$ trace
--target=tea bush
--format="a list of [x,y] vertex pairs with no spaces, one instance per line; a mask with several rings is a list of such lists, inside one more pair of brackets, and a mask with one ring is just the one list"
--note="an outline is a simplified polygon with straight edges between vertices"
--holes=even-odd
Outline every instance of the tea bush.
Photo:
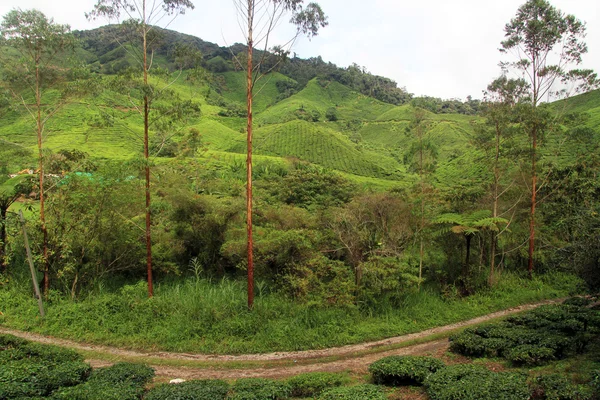
[[532,387],[532,399],[537,400],[585,400],[592,399],[592,388],[584,386],[571,384],[568,379],[560,375],[554,374],[550,375],[542,375],[535,378],[531,385]]
[[516,373],[494,373],[481,366],[475,365],[454,365],[443,368],[427,377],[424,382],[430,400],[528,400],[530,396],[529,389],[526,382],[526,376]]
[[55,400],[140,400],[145,390],[143,386],[132,384],[131,382],[115,383],[100,381],[88,382],[79,385],[67,388],[61,388],[53,393],[50,399]]
[[349,376],[337,373],[315,372],[313,373],[307,373],[298,375],[288,379],[287,382],[291,389],[291,395],[294,397],[313,397],[318,395],[325,390],[331,388],[341,386],[350,382]]
[[369,366],[369,371],[372,375],[374,383],[393,386],[404,385],[421,385],[426,377],[445,366],[443,362],[435,358],[418,356],[389,356],[379,360]]
[[59,400],[140,400],[145,390],[145,386],[154,376],[154,370],[147,366],[140,364],[125,363],[121,362],[109,367],[95,369],[90,377],[86,382],[79,385],[67,388],[62,388],[53,393],[52,399]]
[[25,360],[17,360],[9,362],[0,365],[0,399],[6,399],[24,397],[47,396],[55,390],[61,387],[66,387],[78,385],[86,379],[90,374],[91,368],[88,364],[78,361],[71,361],[58,364],[49,362]]
[[235,400],[280,400],[289,398],[291,393],[290,386],[285,382],[267,379],[257,378],[246,378],[238,380],[233,384],[231,393],[228,399]]
[[151,381],[154,376],[154,371],[152,368],[142,364],[119,362],[109,367],[96,369],[92,374],[89,380],[90,383],[100,382],[113,383],[113,384],[128,383],[135,385],[142,386]]
[[229,383],[219,380],[193,380],[177,384],[161,384],[151,389],[144,397],[145,400],[223,400],[227,398],[227,394],[229,390]]
[[322,393],[318,398],[320,400],[386,400],[387,398],[381,387],[375,385],[363,384],[363,385],[339,387],[330,389]]
[[503,357],[518,365],[536,365],[550,360],[563,358],[572,353],[582,353],[590,341],[600,330],[600,312],[568,304],[564,305],[543,306],[524,314],[507,318],[504,322],[467,329],[458,334],[451,336],[451,350],[464,355],[476,357]]

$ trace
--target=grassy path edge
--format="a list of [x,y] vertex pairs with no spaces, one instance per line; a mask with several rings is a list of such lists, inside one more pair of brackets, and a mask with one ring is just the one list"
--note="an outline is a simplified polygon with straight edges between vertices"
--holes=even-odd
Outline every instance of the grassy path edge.
[[[177,368],[194,368],[218,370],[236,370],[239,375],[241,369],[257,369],[262,370],[288,368],[290,373],[295,369],[317,365],[333,364],[336,370],[344,370],[344,361],[375,355],[382,356],[382,353],[413,346],[417,348],[424,344],[446,338],[459,329],[502,318],[507,316],[536,308],[543,305],[560,303],[565,299],[553,299],[518,306],[460,322],[400,336],[365,343],[315,350],[238,355],[216,355],[164,352],[144,352],[124,349],[108,346],[87,344],[4,327],[0,325],[0,333],[14,335],[31,341],[74,349],[82,353],[95,366],[105,366],[119,361],[138,362],[145,363],[158,368],[158,375],[163,368],[165,375],[177,375]],[[310,370],[323,370],[324,368],[315,367]],[[253,376],[252,371],[247,372]]]

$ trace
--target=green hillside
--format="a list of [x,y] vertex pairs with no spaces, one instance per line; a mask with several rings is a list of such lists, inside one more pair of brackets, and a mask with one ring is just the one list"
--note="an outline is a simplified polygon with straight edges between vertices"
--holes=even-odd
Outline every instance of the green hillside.
[[[407,130],[414,115],[413,105],[386,103],[345,86],[330,71],[324,75],[308,80],[303,87],[294,79],[279,72],[268,74],[256,83],[254,100],[255,154],[280,159],[295,158],[346,174],[360,181],[370,178],[389,181],[402,186],[414,180],[404,164],[404,158],[414,138]],[[125,159],[139,155],[141,150],[142,117],[131,98],[110,89],[117,69],[135,64],[129,51],[114,41],[116,27],[105,27],[97,30],[77,33],[85,45],[77,51],[77,57],[89,64],[92,70],[103,74],[106,84],[103,92],[70,101],[50,119],[45,131],[45,147],[55,152],[64,149],[77,149],[99,159]],[[245,72],[230,70],[230,51],[188,36],[165,30],[164,42],[156,49],[155,64],[169,69],[175,64],[168,47],[177,42],[192,44],[205,53],[203,79],[189,80],[187,71],[175,72],[168,77],[151,77],[152,85],[172,93],[171,99],[162,100],[162,106],[168,106],[174,98],[199,104],[201,111],[199,115],[185,115],[182,122],[169,127],[167,131],[152,129],[151,136],[159,136],[176,146],[192,127],[199,132],[203,149],[199,156],[217,155],[221,158],[235,160],[246,151],[245,97]],[[473,121],[480,121],[480,117],[460,114],[437,114],[425,110],[428,133],[438,150],[437,160],[440,180],[447,179],[458,164],[472,157]],[[0,124],[0,139],[34,150],[36,143],[32,118],[25,113],[5,108]],[[588,125],[597,130],[600,126],[600,90],[555,103],[569,112],[582,112],[589,115]],[[574,159],[577,150],[564,145],[558,138],[549,137],[544,152],[558,162]],[[48,105],[56,100],[57,93],[51,93],[43,99]],[[300,70],[287,66],[281,72],[298,74]],[[217,67],[225,71],[210,72]],[[340,75],[344,69],[336,69]]]
[[271,124],[285,122],[295,119],[302,118],[311,119],[314,111],[318,113],[318,119],[323,120],[328,109],[335,108],[339,119],[344,120],[356,119],[361,120],[372,120],[393,107],[393,106],[355,92],[338,82],[312,79],[302,91],[278,103],[258,116],[256,120],[259,124]]

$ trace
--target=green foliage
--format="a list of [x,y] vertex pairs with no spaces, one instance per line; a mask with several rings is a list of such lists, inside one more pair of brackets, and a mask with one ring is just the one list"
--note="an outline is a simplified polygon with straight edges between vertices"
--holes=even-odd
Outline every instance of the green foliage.
[[143,387],[143,386],[151,381],[154,376],[154,371],[151,367],[141,364],[119,362],[111,366],[95,370],[89,380],[90,383],[97,382],[102,382],[114,384],[125,383],[129,383]]
[[600,397],[600,370],[598,370],[593,373],[591,384],[592,389],[596,397]]
[[389,356],[379,360],[369,366],[369,370],[376,384],[382,384],[391,386],[410,385],[422,385],[426,378],[431,374],[446,366],[442,361],[432,357],[412,356]]
[[242,379],[239,379],[232,385],[231,392],[227,399],[236,400],[282,400],[290,397],[291,389],[289,385],[285,382],[259,378],[246,378]]
[[348,202],[351,198],[356,189],[354,185],[346,179],[340,175],[320,168],[299,164],[296,168],[287,174],[281,181],[277,188],[277,192],[282,201],[285,203],[307,208],[313,206],[328,207],[341,205]]
[[138,349],[154,348],[169,351],[231,354],[302,350],[340,346],[416,332],[477,317],[492,312],[548,298],[564,297],[577,288],[581,281],[564,274],[556,274],[543,278],[525,279],[505,272],[500,282],[494,289],[464,298],[444,298],[435,290],[425,287],[420,291],[408,291],[401,299],[401,305],[379,304],[373,308],[317,305],[295,301],[270,289],[260,278],[257,282],[257,296],[253,313],[247,313],[246,283],[225,278],[219,279],[188,278],[162,282],[157,286],[155,295],[151,300],[147,297],[145,282],[121,287],[121,283],[110,280],[98,282],[90,295],[74,300],[68,295],[53,292],[51,312],[47,314],[43,324],[37,322],[37,305],[31,299],[31,281],[12,280],[0,290],[0,302],[3,314],[0,318],[4,326],[72,339]]
[[69,400],[73,399],[80,400],[140,400],[145,390],[145,385],[153,379],[154,375],[154,370],[147,366],[140,364],[135,364],[119,362],[109,367],[95,369],[87,381],[79,385],[67,388],[63,388],[54,392],[52,398],[59,400]]
[[551,306],[543,306],[524,314],[509,318],[504,322],[467,329],[462,332],[451,337],[451,349],[461,354],[478,357],[484,356],[503,357],[518,365],[534,365],[558,358],[562,358],[569,354],[582,352],[590,339],[590,332],[595,332],[599,323],[597,312],[586,308],[570,305],[555,305]]
[[155,386],[145,394],[144,399],[148,400],[222,400],[226,399],[229,388],[229,384],[223,381],[217,380],[193,380],[175,384],[163,384]]
[[324,391],[330,388],[346,385],[350,382],[350,378],[346,375],[338,373],[316,372],[308,373],[297,375],[288,379],[287,382],[291,389],[291,397],[315,397]]
[[555,349],[537,345],[530,345],[526,344],[524,345],[520,345],[505,351],[504,354],[507,359],[517,365],[537,365],[546,362],[555,358]]
[[530,393],[526,381],[526,376],[518,373],[503,372],[499,373],[492,372],[481,366],[466,364],[459,364],[443,368],[426,378],[424,383],[428,395],[431,400],[525,400],[530,399]]
[[0,335],[0,398],[5,399],[29,397],[44,397],[49,395],[57,389],[75,386],[86,380],[92,371],[90,365],[83,362],[83,357],[72,350],[30,342],[10,335]]
[[322,393],[318,398],[320,400],[385,400],[387,397],[379,386],[367,384],[352,386],[347,386],[329,389]]
[[560,375],[555,374],[551,375],[543,375],[537,376],[531,384],[532,392],[532,399],[555,400],[585,400],[592,399],[592,392],[589,387],[572,384],[568,379]]
[[334,122],[338,120],[338,116],[337,111],[334,107],[331,107],[327,109],[325,113],[325,116],[328,121]]
[[143,387],[135,385],[129,382],[121,383],[116,383],[97,381],[95,382],[86,382],[76,386],[65,388],[61,388],[54,392],[50,398],[56,400],[140,400],[145,390]]
[[317,306],[352,306],[355,302],[355,297],[356,287],[351,269],[342,262],[338,260],[332,260],[320,255],[316,256],[298,265],[293,265],[282,279],[284,292],[288,293],[296,299],[305,302],[310,305]]
[[59,388],[77,385],[82,382],[89,376],[91,369],[89,365],[80,361],[73,361],[57,363],[46,361],[42,359],[33,360],[29,359],[21,359],[23,360],[10,361],[0,365],[0,398],[8,398],[42,396],[46,396]]

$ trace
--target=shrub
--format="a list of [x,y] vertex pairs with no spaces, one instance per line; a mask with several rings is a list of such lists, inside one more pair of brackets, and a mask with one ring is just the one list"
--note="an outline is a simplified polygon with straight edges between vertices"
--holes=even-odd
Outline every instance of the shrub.
[[526,400],[530,398],[529,390],[524,375],[512,373],[494,373],[481,366],[473,365],[455,365],[441,369],[427,377],[424,382],[430,400]]
[[116,383],[97,381],[87,382],[73,387],[66,388],[62,388],[54,392],[50,398],[53,400],[137,400],[141,399],[144,392],[144,387],[130,382]]
[[45,362],[33,362],[30,360],[18,360],[0,365],[0,399],[24,397],[47,396],[55,390],[61,387],[67,387],[77,385],[84,381],[89,375],[91,368],[88,364],[79,361],[57,364]]
[[369,366],[369,371],[373,377],[373,381],[377,384],[383,384],[392,386],[403,385],[421,385],[427,376],[446,366],[442,361],[431,357],[411,356],[389,356],[379,360]]
[[507,351],[505,355],[505,358],[516,364],[523,365],[537,365],[555,358],[555,350],[550,348],[536,345],[519,345]]
[[0,335],[0,351],[23,346],[28,343],[28,341],[24,339],[11,335]]
[[583,307],[588,306],[593,301],[590,299],[585,297],[575,296],[576,297],[571,297],[565,300],[562,304]]
[[485,342],[483,338],[475,333],[471,329],[467,329],[464,331],[450,336],[450,350],[457,353],[468,356],[479,357],[485,355],[486,349]]
[[162,384],[155,387],[148,392],[144,397],[145,400],[221,400],[226,399],[229,388],[229,384],[220,380],[194,380],[177,384]]
[[364,384],[363,385],[340,387],[330,389],[322,393],[318,398],[320,400],[386,400],[387,398],[380,386]]
[[21,359],[37,359],[49,363],[54,363],[79,362],[83,361],[83,356],[73,350],[50,345],[29,342],[19,347],[17,350]]
[[600,370],[593,372],[591,386],[594,393],[596,397],[600,399]]
[[590,388],[588,388],[570,383],[568,379],[562,376],[555,374],[550,375],[537,376],[532,384],[532,398],[542,400],[583,400],[590,399],[592,395]]
[[258,378],[247,378],[237,380],[232,387],[232,392],[228,399],[235,400],[275,400],[286,399],[290,397],[291,389],[287,383],[280,381]]
[[340,386],[349,383],[350,379],[346,375],[334,373],[318,372],[308,373],[295,376],[287,380],[291,390],[291,395],[294,397],[314,397],[329,388]]
[[120,362],[109,367],[96,369],[92,374],[89,380],[90,383],[94,383],[99,382],[113,384],[128,383],[142,387],[154,377],[154,371],[152,368],[142,364]]

